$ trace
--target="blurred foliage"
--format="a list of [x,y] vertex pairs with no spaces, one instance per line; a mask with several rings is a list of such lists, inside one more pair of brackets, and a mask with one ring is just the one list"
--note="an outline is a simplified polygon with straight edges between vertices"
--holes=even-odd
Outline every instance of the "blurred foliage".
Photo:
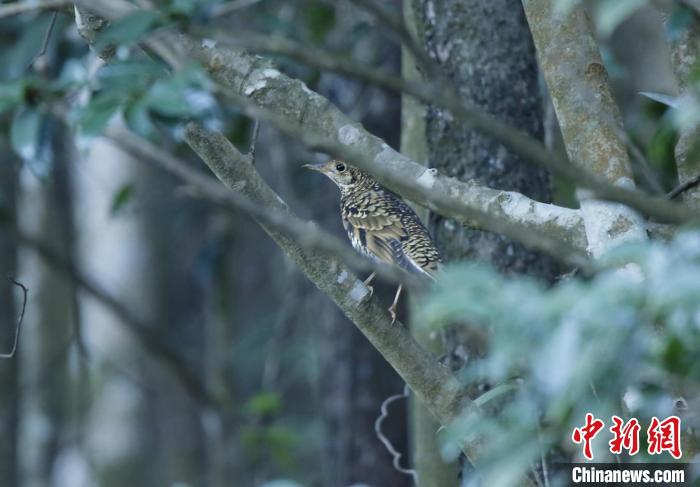
[[[485,402],[484,411],[492,411],[491,403],[498,403],[498,415],[472,414],[462,418],[443,433],[443,453],[447,458],[457,456],[462,440],[480,437],[487,452],[486,461],[494,461],[493,485],[509,485],[524,474],[539,457],[541,452],[553,447],[576,453],[574,445],[566,441],[588,412],[609,423],[611,416],[638,417],[644,426],[652,416],[665,417],[674,414],[675,394],[688,394],[694,398],[700,389],[700,283],[700,230],[680,232],[670,243],[653,242],[624,245],[609,253],[602,261],[612,267],[591,279],[569,278],[551,287],[528,277],[501,276],[488,267],[465,264],[450,266],[439,280],[434,291],[417,305],[415,322],[434,330],[450,326],[476,328],[487,334],[488,351],[479,363],[462,372],[462,379],[468,383],[479,382],[497,386],[509,383],[507,398],[497,395]],[[597,461],[612,461],[603,438],[597,438],[593,445]],[[697,417],[684,422],[684,427],[698,428]],[[507,465],[497,459],[508,457]],[[643,462],[644,453],[634,458]]]

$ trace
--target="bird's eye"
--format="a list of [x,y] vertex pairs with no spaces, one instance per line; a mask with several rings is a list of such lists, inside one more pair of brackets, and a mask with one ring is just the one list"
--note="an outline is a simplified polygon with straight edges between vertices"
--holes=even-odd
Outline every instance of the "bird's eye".
[[338,172],[342,172],[345,171],[346,167],[344,164],[340,163],[336,165],[335,168]]

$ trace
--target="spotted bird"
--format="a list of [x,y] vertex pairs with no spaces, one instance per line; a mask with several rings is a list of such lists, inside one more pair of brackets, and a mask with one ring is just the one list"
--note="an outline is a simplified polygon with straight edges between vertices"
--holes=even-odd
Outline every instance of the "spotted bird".
[[[441,264],[441,257],[428,232],[410,206],[397,195],[381,185],[367,174],[341,160],[331,160],[327,163],[315,165],[308,164],[303,167],[321,172],[333,181],[340,188],[340,206],[342,222],[352,244],[356,250],[377,262],[398,266],[407,271],[416,273],[433,279]],[[396,308],[403,285],[399,285],[393,302],[389,309],[393,323],[396,319]],[[376,274],[372,273],[364,282],[367,287]]]

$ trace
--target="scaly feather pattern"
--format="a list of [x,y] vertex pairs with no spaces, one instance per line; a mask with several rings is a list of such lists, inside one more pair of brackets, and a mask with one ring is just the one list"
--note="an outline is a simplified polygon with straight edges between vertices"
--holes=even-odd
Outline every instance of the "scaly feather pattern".
[[335,160],[313,168],[325,174],[339,186],[341,193],[340,205],[342,221],[352,244],[356,250],[380,262],[397,265],[407,271],[420,273],[432,278],[438,270],[441,262],[440,255],[427,230],[413,210],[397,195],[375,181],[371,176],[341,161]]

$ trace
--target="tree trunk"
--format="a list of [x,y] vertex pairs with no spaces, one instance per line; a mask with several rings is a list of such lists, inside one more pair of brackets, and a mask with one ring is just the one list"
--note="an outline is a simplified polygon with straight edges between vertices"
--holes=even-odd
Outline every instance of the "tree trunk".
[[[12,486],[19,485],[18,458],[18,427],[20,415],[20,390],[18,386],[18,371],[19,355],[12,358],[0,360],[0,397],[4,397],[0,404],[0,430],[2,434],[0,441],[0,478],[4,484]],[[15,286],[5,276],[17,277],[17,250],[16,243],[5,230],[0,232],[0,353],[7,353],[12,349],[19,308],[15,306]],[[17,161],[6,153],[0,162],[0,222],[12,225],[16,220]]]
[[[481,109],[541,140],[543,136],[543,109],[535,51],[521,4],[516,0],[469,0],[462,2],[443,0],[412,0],[419,19],[419,36],[433,59],[440,65],[442,73],[455,84],[464,98]],[[429,165],[448,175],[464,181],[475,180],[495,189],[518,191],[538,201],[550,202],[552,193],[549,175],[505,148],[491,138],[474,131],[467,125],[457,121],[442,109],[430,106],[426,115],[426,132]],[[470,260],[489,263],[502,272],[534,275],[549,281],[557,274],[557,264],[549,258],[528,250],[518,243],[500,235],[466,228],[451,220],[432,213],[428,226],[447,262]],[[452,367],[459,368],[472,363],[480,354],[479,346],[467,338],[450,332],[445,334],[444,345]],[[483,385],[469,384],[472,394],[478,394]]]
[[[22,407],[22,443],[20,448],[21,462],[27,469],[22,480],[31,484],[52,485],[57,461],[64,448],[70,421],[70,401],[73,391],[68,365],[69,352],[73,342],[74,295],[70,281],[50,267],[35,254],[31,253],[21,259],[22,276],[30,290],[21,346],[22,354],[22,374],[27,400]],[[70,164],[72,159],[70,149],[66,147],[65,128],[61,123],[53,120],[47,122],[47,132],[50,136],[49,168],[45,181],[32,173],[25,179],[19,213],[23,231],[39,238],[65,259],[70,255],[67,221],[72,210],[64,197],[69,191]],[[43,433],[37,430],[37,425],[42,423],[46,426]]]
[[[445,76],[452,80],[466,100],[538,139],[543,139],[543,113],[535,52],[520,1],[514,0],[471,0],[463,2],[444,0],[414,0],[420,15],[423,39],[430,54],[441,67]],[[547,202],[551,200],[550,180],[546,172],[531,165],[490,138],[474,131],[467,125],[456,121],[442,109],[430,107],[427,116],[427,134],[430,164],[446,174],[466,181],[475,179],[493,188],[517,191],[537,200]],[[503,272],[532,274],[549,279],[556,273],[556,267],[552,261],[528,250],[509,239],[492,233],[467,229],[438,215],[433,215],[430,226],[442,251],[448,260],[477,260],[491,263]]]
[[[456,462],[446,462],[442,459],[437,432],[441,426],[430,413],[415,397],[411,395],[410,404],[410,425],[412,456],[419,483],[423,487],[445,487],[458,484],[459,466]],[[412,97],[403,95],[402,104],[401,135],[401,152],[416,161],[425,163],[429,162],[426,135],[426,106]],[[433,334],[428,333],[419,326],[414,326],[412,331],[415,338],[425,349],[439,357],[443,352],[441,340]],[[421,80],[421,75],[409,50],[404,47],[402,58],[402,74],[405,79]],[[416,35],[417,29],[416,11],[410,2],[404,2],[404,23],[411,33]],[[426,210],[416,207],[418,213],[425,222],[429,214]]]

